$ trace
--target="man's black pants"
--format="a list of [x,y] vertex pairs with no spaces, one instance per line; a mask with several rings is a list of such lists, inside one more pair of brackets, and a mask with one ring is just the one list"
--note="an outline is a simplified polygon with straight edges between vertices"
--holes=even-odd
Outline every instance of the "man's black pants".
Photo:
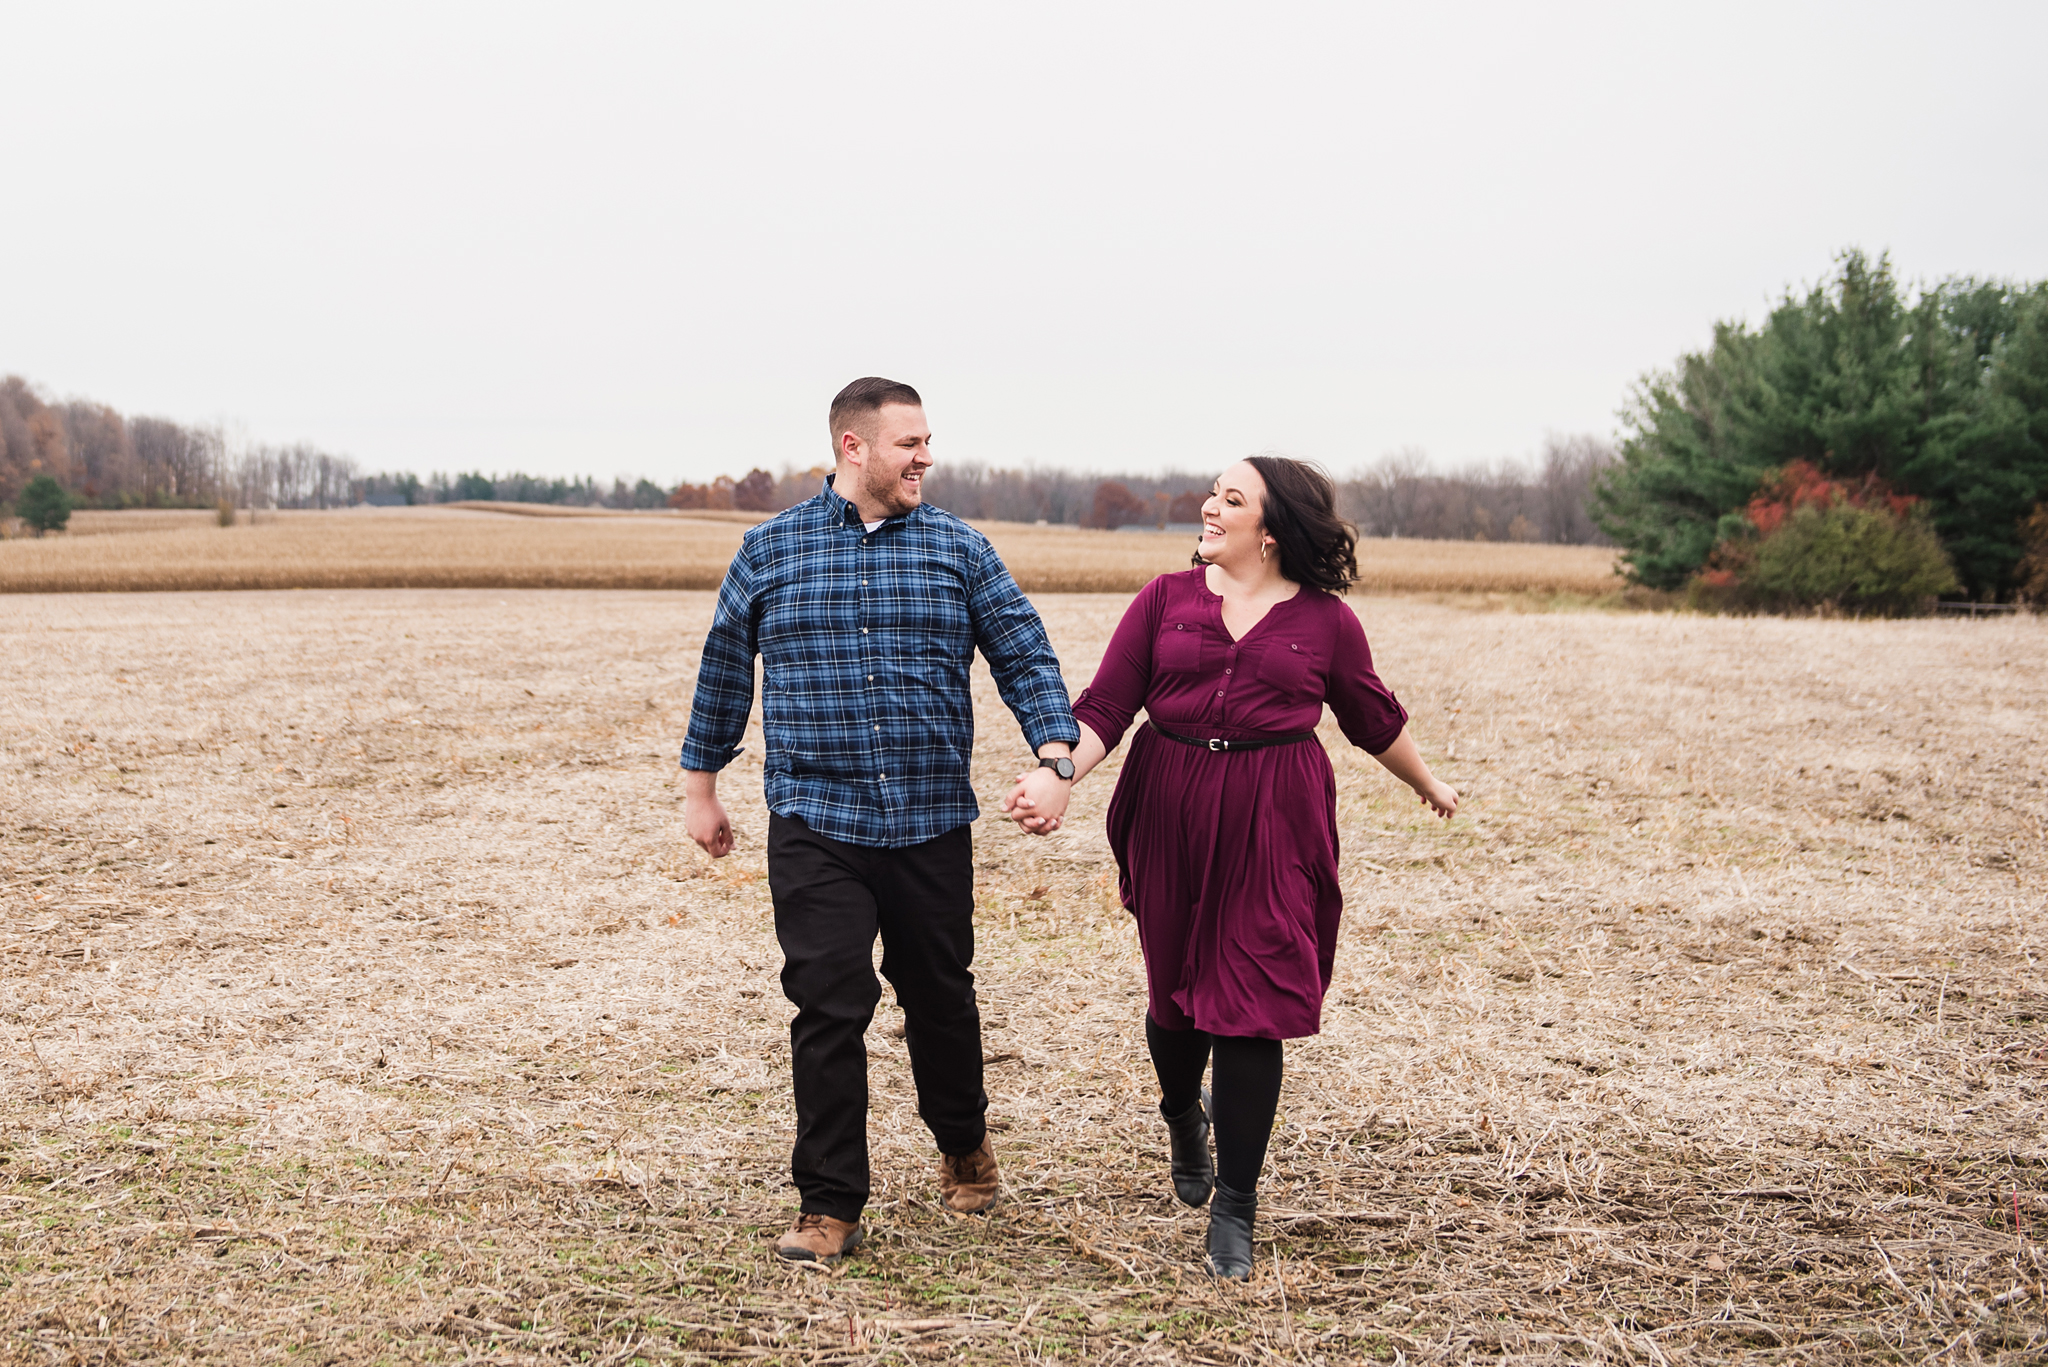
[[884,948],[881,970],[893,986],[902,1009],[920,1113],[943,1154],[974,1153],[985,1137],[982,1039],[973,985],[973,874],[970,827],[963,826],[921,844],[895,850],[852,845],[817,834],[799,819],[770,814],[767,864],[778,938],[785,957],[781,985],[798,1012],[791,1024],[792,1071],[798,1126],[791,1167],[804,1212],[857,1220],[871,1192],[867,1140],[868,1082],[864,1035],[881,997],[871,955],[878,931]]

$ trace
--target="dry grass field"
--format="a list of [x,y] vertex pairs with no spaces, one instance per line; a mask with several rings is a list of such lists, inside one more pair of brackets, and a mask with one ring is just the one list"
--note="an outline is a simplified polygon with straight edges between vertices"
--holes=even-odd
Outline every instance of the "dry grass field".
[[547,518],[444,507],[433,508],[261,513],[255,524],[221,528],[207,512],[195,523],[114,535],[119,518],[160,519],[160,513],[109,513],[80,529],[84,534],[0,542],[0,588],[21,593],[249,589],[406,588],[716,588],[747,527],[737,523],[659,515]]
[[[74,533],[0,542],[0,592],[150,591],[223,589],[510,588],[715,589],[754,514],[644,514],[518,505],[469,504],[457,506],[260,514],[257,524],[220,528],[209,511],[74,513]],[[1610,549],[1522,544],[1376,540],[1361,544],[1362,589],[1377,592],[1518,593],[1592,598],[1619,592]],[[986,528],[1021,584],[1030,592],[1133,592],[1157,574],[1186,566],[1192,546],[1183,538],[1154,533],[1107,533],[998,523]]]
[[[0,603],[10,662],[0,700],[0,1360],[39,1362],[1185,1362],[2038,1363],[2048,1356],[2043,1123],[2048,1067],[2042,718],[2048,714],[2048,623],[1713,620],[1671,614],[1511,613],[1364,596],[1355,603],[1431,760],[1469,795],[1459,820],[1441,827],[1326,727],[1339,777],[1348,921],[1323,1036],[1292,1046],[1251,1284],[1217,1287],[1195,1272],[1204,1218],[1171,1202],[1142,1043],[1140,973],[1100,832],[1111,773],[1081,786],[1068,831],[1031,841],[986,818],[978,828],[981,981],[1004,1201],[990,1219],[941,1212],[891,1005],[872,1030],[877,1186],[868,1249],[832,1272],[779,1267],[765,1245],[789,1218],[787,1038],[762,860],[758,747],[727,776],[741,849],[716,867],[683,843],[674,767],[710,594],[469,591],[11,596]],[[1074,685],[1085,683],[1124,600],[1106,594],[1040,600]],[[1021,748],[984,675],[975,773],[986,804],[1000,794]]]

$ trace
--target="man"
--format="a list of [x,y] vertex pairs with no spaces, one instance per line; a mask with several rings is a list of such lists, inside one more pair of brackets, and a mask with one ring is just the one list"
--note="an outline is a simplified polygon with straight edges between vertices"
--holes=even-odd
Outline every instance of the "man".
[[999,1173],[987,1139],[980,1021],[973,988],[971,821],[979,814],[967,772],[973,733],[969,666],[978,647],[1042,766],[1028,776],[1032,831],[1055,829],[1065,808],[1078,729],[1044,627],[985,537],[951,514],[922,505],[922,479],[933,463],[921,398],[910,386],[870,376],[846,386],[829,408],[836,467],[820,494],[749,531],[724,580],[704,652],[683,752],[688,835],[716,859],[733,849],[733,830],[716,794],[716,776],[738,750],[751,707],[755,655],[763,659],[764,776],[769,819],[767,857],[785,994],[797,1009],[790,1029],[797,1132],[791,1164],[801,1215],[775,1247],[789,1261],[834,1260],[858,1246],[869,1185],[865,1032],[881,995],[870,957],[878,930],[884,947],[882,970],[897,991],[921,1114],[938,1144],[940,1197],[956,1213],[984,1212],[995,1202]]

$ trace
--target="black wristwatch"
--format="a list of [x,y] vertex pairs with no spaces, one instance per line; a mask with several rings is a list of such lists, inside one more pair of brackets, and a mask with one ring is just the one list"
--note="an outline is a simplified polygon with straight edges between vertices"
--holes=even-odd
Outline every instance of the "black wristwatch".
[[1037,765],[1041,768],[1051,768],[1060,779],[1071,782],[1076,779],[1076,770],[1071,758],[1064,756],[1057,757],[1041,757]]

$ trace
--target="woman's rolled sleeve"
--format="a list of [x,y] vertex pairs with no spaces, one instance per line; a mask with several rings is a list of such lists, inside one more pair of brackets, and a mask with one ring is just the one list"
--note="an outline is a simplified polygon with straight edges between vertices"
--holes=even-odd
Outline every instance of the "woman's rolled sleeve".
[[1335,613],[1335,628],[1326,699],[1346,738],[1375,756],[1383,753],[1398,740],[1409,718],[1406,710],[1375,671],[1368,641],[1355,613],[1346,606]]

